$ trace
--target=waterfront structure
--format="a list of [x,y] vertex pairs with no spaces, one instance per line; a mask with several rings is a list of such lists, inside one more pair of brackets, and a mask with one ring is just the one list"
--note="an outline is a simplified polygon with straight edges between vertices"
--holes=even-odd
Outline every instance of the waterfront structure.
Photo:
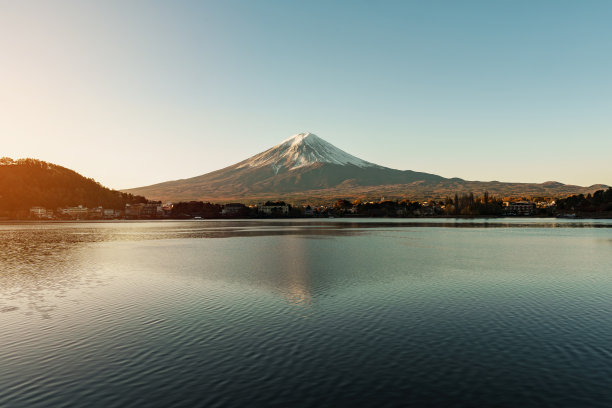
[[521,201],[513,202],[507,201],[503,203],[504,208],[504,213],[508,215],[526,215],[526,216],[534,214],[536,209],[536,204],[532,202],[528,201]]
[[46,209],[45,207],[36,206],[30,208],[30,216],[33,218],[40,218],[38,219],[48,218],[52,215],[51,211]]
[[126,204],[125,209],[125,216],[128,218],[136,218],[140,217],[144,206],[145,205],[141,203],[138,203],[134,204]]
[[104,212],[104,210],[102,206],[98,206],[89,210],[88,214],[88,218],[96,219],[100,219],[103,218]]
[[120,211],[117,211],[113,209],[103,209],[103,218],[106,219],[112,219],[117,217],[120,215]]
[[224,216],[235,216],[245,214],[246,210],[247,212],[247,208],[244,204],[238,203],[230,203],[225,205],[224,205],[222,209],[221,210],[221,215]]
[[88,208],[81,205],[80,205],[76,207],[68,207],[60,209],[60,213],[63,215],[68,216],[71,218],[76,219],[82,219],[87,218],[88,212]]
[[161,204],[153,203],[146,203],[148,204],[143,204],[140,216],[146,218],[154,218],[163,215],[163,211],[162,206]]
[[304,211],[304,215],[307,216],[313,216],[314,214],[314,212],[311,206],[309,205],[305,207]]
[[258,211],[263,214],[268,215],[288,215],[289,213],[290,206],[286,204],[282,203],[284,204],[266,204],[258,207]]

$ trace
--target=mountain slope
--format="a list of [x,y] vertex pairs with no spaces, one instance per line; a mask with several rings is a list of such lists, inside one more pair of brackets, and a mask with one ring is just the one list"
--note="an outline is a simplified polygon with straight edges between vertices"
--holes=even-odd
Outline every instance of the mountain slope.
[[238,200],[251,201],[270,199],[287,199],[295,202],[323,200],[337,198],[379,198],[383,195],[387,198],[436,198],[460,192],[472,191],[476,193],[487,191],[499,195],[544,195],[548,196],[563,195],[594,191],[601,186],[584,187],[570,186],[552,182],[540,184],[485,182],[473,182],[455,178],[449,179],[429,173],[393,169],[371,163],[349,154],[311,133],[300,133],[261,153],[228,167],[199,176],[126,190],[131,193],[145,195],[153,199],[180,201],[185,200],[224,201]]
[[33,159],[27,159],[13,160],[9,158],[1,158],[0,163],[0,212],[26,211],[33,206],[41,206],[53,209],[58,207],[82,205],[89,207],[102,205],[107,208],[121,209],[127,203],[147,201],[142,197],[135,197],[131,194],[115,191],[102,186],[92,179],[86,178],[74,171],[57,165]]

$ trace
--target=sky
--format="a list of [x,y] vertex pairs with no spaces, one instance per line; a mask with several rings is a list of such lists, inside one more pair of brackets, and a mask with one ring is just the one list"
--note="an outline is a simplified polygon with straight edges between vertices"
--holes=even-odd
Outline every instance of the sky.
[[286,1],[50,1],[0,1],[0,156],[36,158],[68,167],[111,188],[119,189],[196,176],[236,163],[277,144],[296,133],[311,132],[359,158],[385,166],[471,180],[526,182],[557,181],[585,186],[600,183],[612,185],[612,2],[608,1]]

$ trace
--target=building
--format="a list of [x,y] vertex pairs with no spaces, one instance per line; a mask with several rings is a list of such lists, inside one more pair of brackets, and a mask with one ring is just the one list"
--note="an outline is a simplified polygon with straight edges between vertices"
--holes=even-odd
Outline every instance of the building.
[[267,203],[263,205],[258,207],[258,212],[269,216],[276,215],[288,215],[290,210],[290,206],[282,202],[278,203],[271,203],[267,202]]
[[117,218],[120,216],[120,212],[119,210],[109,209],[103,209],[103,218],[106,219],[112,219]]
[[86,219],[88,215],[88,208],[81,205],[80,205],[76,207],[68,207],[60,209],[60,213],[65,216],[67,216],[73,219]]
[[162,203],[146,203],[148,204],[143,204],[140,214],[141,217],[148,218],[155,218],[163,215],[163,208],[161,204]]
[[164,216],[170,216],[172,213],[173,208],[173,204],[171,203],[166,203],[166,204],[162,206],[162,211]]
[[224,205],[221,211],[221,215],[224,216],[235,216],[244,215],[248,214],[248,209],[244,204],[238,203],[230,203],[225,205]]
[[504,208],[503,209],[504,214],[509,215],[522,215],[527,216],[535,214],[536,208],[536,204],[532,202],[527,201],[523,201],[511,202],[507,201],[503,203]]
[[309,205],[305,207],[304,211],[304,215],[307,216],[314,216],[314,212],[311,206]]
[[138,204],[126,204],[125,209],[125,216],[128,218],[136,218],[140,217],[144,207],[144,204],[140,203],[136,203]]
[[33,218],[42,219],[49,218],[52,214],[52,212],[43,207],[35,206],[37,207],[31,207],[30,210],[30,217]]
[[102,219],[103,217],[104,211],[103,207],[99,206],[91,209],[90,209],[88,214],[89,218],[94,219]]

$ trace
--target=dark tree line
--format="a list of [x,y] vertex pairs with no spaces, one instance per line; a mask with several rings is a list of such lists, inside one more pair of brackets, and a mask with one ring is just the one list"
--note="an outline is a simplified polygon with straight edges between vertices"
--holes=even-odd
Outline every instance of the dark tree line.
[[501,199],[490,197],[489,192],[485,192],[482,197],[475,197],[473,193],[465,194],[455,194],[454,198],[447,197],[444,202],[446,215],[496,215],[501,214],[503,203]]
[[563,199],[557,200],[556,205],[558,211],[566,212],[570,211],[575,212],[608,212],[612,211],[612,186],[606,190],[599,190],[592,194],[588,194],[585,196],[584,194],[574,195]]
[[331,210],[336,215],[353,215],[371,217],[421,216],[450,215],[466,215],[470,216],[481,215],[498,215],[502,213],[503,203],[499,198],[491,197],[487,191],[482,197],[476,197],[473,193],[463,194],[455,194],[454,198],[448,197],[442,201],[431,201],[424,203],[417,201],[404,200],[392,201],[368,202],[364,203],[359,200],[357,200],[352,203],[345,199],[340,199],[335,202]]
[[407,200],[395,201],[389,200],[377,202],[362,202],[358,199],[352,203],[346,200],[341,199],[336,202],[333,207],[335,215],[341,215],[349,213],[360,216],[369,217],[393,217],[409,215],[413,214],[415,210],[418,210],[422,208],[421,203],[414,201],[414,202]]
[[27,159],[13,160],[9,158],[1,158],[0,163],[0,211],[7,212],[14,212],[25,211],[34,206],[40,206],[52,209],[63,207],[82,205],[89,207],[103,206],[104,208],[121,209],[127,204],[148,202],[144,197],[121,192],[104,187],[93,179],[84,177],[72,170],[57,165],[34,159]]
[[204,218],[218,218],[222,208],[220,204],[205,203],[201,201],[191,201],[189,202],[180,202],[173,205],[171,216],[177,218],[189,218],[198,216]]

